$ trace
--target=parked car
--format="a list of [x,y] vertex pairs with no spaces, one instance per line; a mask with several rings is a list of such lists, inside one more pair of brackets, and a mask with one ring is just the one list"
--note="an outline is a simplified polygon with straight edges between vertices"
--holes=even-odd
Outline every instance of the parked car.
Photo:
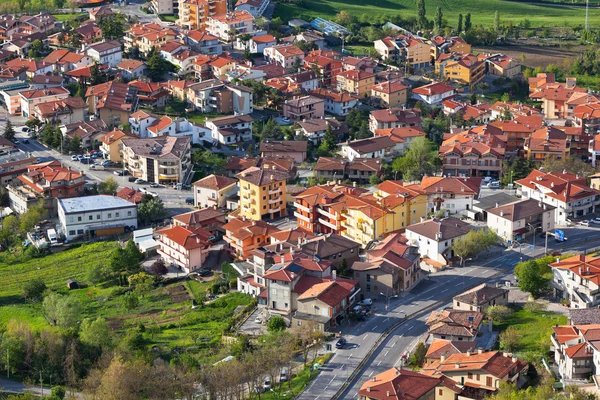
[[28,135],[31,131],[32,133],[31,129],[25,126],[24,126],[20,128],[21,131],[25,133],[28,133]]
[[558,256],[560,256],[562,254],[561,250],[556,250],[552,252],[551,255],[555,257]]
[[78,161],[78,156],[76,155],[72,155],[71,158],[72,161]]
[[367,298],[358,303],[358,304],[362,306],[371,306],[373,304],[373,300],[371,298]]
[[288,378],[287,368],[283,368],[280,374],[280,378],[279,381],[281,382],[285,382],[289,379]]
[[105,167],[102,165],[98,164],[94,164],[90,166],[90,169],[97,170],[105,170]]
[[83,159],[83,155],[78,155],[76,156],[78,161],[81,161]]
[[194,203],[194,198],[188,197],[190,198],[186,198],[185,200],[186,204],[188,204],[193,205]]
[[582,220],[584,221],[580,221],[579,224],[583,226],[590,226],[590,220]]
[[151,183],[150,186],[152,188],[159,188],[163,186],[157,183]]
[[271,378],[270,376],[266,376],[263,384],[263,388],[266,392],[266,390],[270,390],[272,387],[272,383]]
[[88,164],[86,165],[93,164],[93,160],[90,158],[83,158],[79,161],[83,164]]
[[590,220],[590,222],[596,224],[600,224],[600,218],[594,218]]
[[147,181],[140,178],[141,179],[136,179],[135,182],[137,184],[146,184],[147,182]]
[[29,139],[22,139],[22,143],[27,144],[29,144]]
[[354,307],[353,307],[352,311],[358,313],[361,311],[362,311],[363,308],[359,305],[358,305]]
[[492,182],[491,182],[486,185],[488,187],[486,188],[495,189],[499,189],[500,187],[500,182],[496,181]]
[[262,318],[259,316],[257,316],[254,321],[255,323],[260,324],[262,323]]
[[134,182],[138,179],[132,176],[128,178],[128,181],[130,182]]
[[336,345],[335,345],[337,349],[342,349],[346,346],[347,342],[348,341],[344,338],[340,338],[336,343]]
[[107,166],[111,166],[113,165],[112,161],[108,160],[103,160],[101,163],[101,165]]
[[207,269],[201,269],[198,271],[198,275],[202,277],[204,277],[210,275],[211,271]]

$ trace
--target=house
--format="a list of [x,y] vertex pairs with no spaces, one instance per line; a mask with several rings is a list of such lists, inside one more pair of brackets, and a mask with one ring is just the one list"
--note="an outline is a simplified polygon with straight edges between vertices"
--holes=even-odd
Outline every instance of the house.
[[387,108],[393,108],[405,106],[407,102],[407,95],[409,87],[402,82],[398,81],[393,82],[389,81],[385,81],[372,86],[370,89],[370,97],[379,99],[381,106]]
[[382,110],[372,110],[369,117],[369,128],[371,132],[382,129],[387,129],[405,127],[411,127],[420,126],[421,122],[420,110],[416,109],[394,108]]
[[310,240],[304,240],[300,246],[301,252],[309,256],[314,256],[321,260],[329,261],[333,267],[339,267],[344,265],[350,266],[359,259],[360,244],[349,239],[343,237],[335,233],[328,233],[316,237]]
[[82,44],[88,45],[97,41],[101,39],[103,35],[102,30],[97,24],[92,22],[93,23],[87,23],[78,27],[74,30],[82,37]]
[[[500,129],[506,137],[506,151],[514,154],[523,151],[526,142],[534,131],[543,127],[543,121],[541,117],[527,117],[527,121],[523,121],[520,117],[515,117],[519,119],[505,121],[497,120],[490,123],[487,127],[494,127]],[[492,119],[494,112],[492,108]]]
[[41,75],[52,74],[54,70],[54,66],[52,64],[48,64],[44,62],[31,59],[16,58],[3,62],[6,67],[18,68],[25,67],[27,77],[31,79],[36,75]]
[[560,298],[569,300],[569,307],[576,309],[585,309],[596,308],[600,301],[600,258],[592,256],[581,255],[577,255],[561,260],[557,258],[555,263],[550,264],[553,274],[553,278],[551,283],[555,296]]
[[33,115],[33,111],[35,106],[42,103],[46,103],[54,101],[64,100],[70,97],[69,91],[63,87],[52,87],[54,88],[22,90],[19,92],[20,100],[20,105],[21,115],[28,118]]
[[13,181],[17,181],[18,177],[25,173],[28,167],[36,162],[36,157],[33,157],[30,153],[15,151],[18,149],[14,146],[6,146],[2,152],[0,152],[0,183],[5,187],[12,183]]
[[427,197],[427,213],[435,213],[444,210],[446,214],[464,213],[473,209],[473,201],[478,197],[481,184],[481,178],[434,177],[423,177],[421,181],[420,185],[405,185],[408,187],[425,193]]
[[226,165],[225,169],[227,176],[232,177],[245,170],[251,167],[263,167],[266,169],[270,169],[274,168],[287,173],[289,177],[288,182],[293,181],[297,176],[297,169],[294,165],[295,163],[294,159],[289,157],[281,158],[255,157],[242,157],[232,156]]
[[412,141],[418,137],[422,137],[426,135],[424,130],[418,126],[410,127],[403,127],[384,129],[379,129],[374,132],[375,137],[389,137],[394,143],[393,153],[401,155],[409,148]]
[[234,28],[238,34],[250,34],[255,32],[254,23],[254,17],[247,11],[243,10],[241,11],[235,11],[230,13],[216,14],[208,17],[205,23],[205,28],[208,33],[219,38],[224,41],[232,41],[231,33]]
[[281,231],[277,227],[263,221],[257,220],[252,220],[242,217],[241,219],[233,218],[221,228],[225,231],[224,239],[227,243],[226,250],[232,253],[233,256],[242,259],[247,259],[252,255],[252,251],[271,242],[271,234]]
[[208,239],[211,233],[201,228],[193,229],[188,229],[182,226],[176,225],[171,227],[155,231],[159,235],[158,242],[160,246],[158,253],[166,265],[170,265],[181,270],[185,273],[188,274],[201,268],[208,254],[208,249],[210,246]]
[[223,53],[222,46],[219,41],[218,37],[210,35],[204,31],[200,30],[189,30],[183,37],[184,42],[188,45],[194,50],[202,54],[211,55],[220,55]]
[[439,339],[463,341],[467,341],[471,342],[475,341],[484,317],[483,313],[475,311],[467,311],[450,309],[446,309],[442,311],[433,311],[427,319],[426,324],[429,328],[429,335],[434,339]]
[[442,174],[445,176],[456,176],[479,177],[491,176],[497,178],[501,176],[503,163],[505,155],[506,142],[501,140],[501,135],[496,135],[488,134],[488,130],[495,130],[491,128],[482,131],[474,129],[469,131],[465,131],[448,137],[443,141],[439,149],[439,155],[442,160]]
[[18,176],[16,181],[11,184],[8,189],[10,206],[16,212],[21,214],[26,212],[30,207],[39,204],[40,199],[42,199],[49,218],[57,216],[57,199],[62,198],[81,196],[83,194],[85,182],[83,174],[62,166],[59,161],[52,161],[44,163],[29,165],[25,174]]
[[289,70],[293,69],[297,69],[302,65],[304,58],[304,52],[299,48],[293,45],[287,45],[277,45],[265,48],[263,52],[266,61],[270,63],[274,63],[283,67]]
[[269,34],[259,35],[253,36],[250,40],[248,44],[248,51],[252,54],[263,54],[265,49],[269,47],[275,46],[277,43],[277,39],[273,36]]
[[301,135],[305,137],[316,145],[323,139],[328,128],[331,127],[331,131],[334,136],[339,139],[345,136],[348,132],[348,128],[346,124],[334,118],[319,118],[317,119],[305,120],[297,122],[298,128],[296,131],[296,135]]
[[[534,90],[529,96],[532,100],[541,102],[542,106],[542,110],[546,119],[563,119],[571,116],[575,106],[570,107],[569,104],[572,100],[582,97],[585,99],[588,95],[586,89],[576,86],[576,78],[567,78],[566,83],[547,82],[539,85]],[[530,81],[530,90],[532,89],[532,85]]]
[[308,71],[304,71],[289,75],[285,78],[289,81],[294,84],[299,85],[300,88],[306,92],[317,89],[320,81],[318,77],[313,70]]
[[381,56],[383,60],[387,60],[388,62],[405,61],[415,70],[424,69],[430,67],[430,47],[423,39],[402,34],[395,37],[388,36],[382,39],[374,41],[375,51]]
[[123,59],[116,67],[122,74],[123,78],[130,80],[135,80],[141,78],[145,76],[146,70],[146,64],[142,61],[130,59]]
[[353,278],[360,283],[362,295],[366,298],[371,298],[383,295],[387,298],[412,290],[424,277],[420,267],[420,258],[417,247],[408,245],[406,239],[399,233],[391,233],[374,248],[366,252],[366,261],[358,261],[352,264]]
[[529,138],[525,139],[524,147],[525,157],[529,160],[539,163],[543,162],[546,158],[563,159],[570,153],[570,141],[567,140],[567,136],[565,132],[553,126],[546,126],[532,132]]
[[542,233],[554,231],[555,223],[555,207],[530,198],[523,200],[493,208],[487,210],[488,216],[487,221],[487,225],[491,230],[495,231],[502,240],[508,243],[512,243],[520,241],[527,237],[536,235],[538,230]]
[[186,176],[191,170],[190,139],[186,137],[176,137],[165,136],[150,139],[128,138],[121,138],[123,159],[123,168],[128,170],[131,175],[137,178],[142,179],[151,183],[166,184],[172,184],[182,182]]
[[56,49],[43,59],[43,62],[49,65],[53,65],[56,72],[67,72],[76,69],[92,65],[93,62],[91,57],[83,54],[73,52],[63,49]]
[[92,21],[98,21],[104,18],[114,18],[114,14],[115,15],[110,6],[102,6],[98,7],[92,8],[88,10],[89,18]]
[[202,228],[214,234],[218,233],[224,233],[222,226],[226,224],[226,214],[214,207],[208,207],[173,216],[173,225],[175,226],[179,225],[191,230],[199,228]]
[[462,389],[450,380],[443,378],[426,376],[420,373],[396,367],[378,374],[367,380],[362,385],[358,392],[358,400],[414,400],[453,399],[462,393]]
[[464,354],[453,354],[440,360],[424,367],[421,371],[424,374],[436,377],[446,377],[453,381],[464,390],[459,398],[473,398],[478,399],[488,397],[496,393],[500,387],[500,382],[514,384],[516,388],[520,388],[525,382],[529,364],[525,361],[519,360],[516,356],[509,353],[496,351],[483,351],[479,350],[475,352],[468,352]]
[[106,124],[100,118],[88,121],[81,121],[70,124],[62,125],[59,127],[60,131],[63,135],[71,140],[77,136],[83,149],[91,149],[97,145],[101,140],[101,139],[109,130]]
[[[178,13],[179,18],[177,22],[178,25],[188,29],[195,30],[207,29],[209,19],[216,16],[226,15],[228,11],[226,0],[186,0],[184,1],[179,1]],[[174,11],[173,13],[178,14]]]
[[168,100],[169,94],[168,90],[161,85],[157,83],[135,80],[128,83],[129,86],[137,88],[137,96],[139,105],[154,108],[152,109],[165,107]]
[[323,99],[310,95],[308,96],[300,97],[295,99],[285,100],[283,107],[283,113],[284,117],[295,120],[312,119],[320,118],[324,117],[325,107],[325,102]]
[[44,122],[48,122],[62,124],[71,124],[84,121],[88,113],[89,107],[81,97],[67,97],[67,98],[36,104],[30,112],[32,117]]
[[235,11],[248,11],[254,18],[258,18],[262,16],[270,2],[269,0],[238,0],[235,4]]
[[333,55],[329,56],[318,54],[313,51],[311,51],[304,59],[305,68],[309,69],[313,71],[317,71],[322,80],[323,86],[330,86],[336,84],[336,76],[343,71],[343,62]]
[[476,352],[477,342],[451,340],[437,339],[433,339],[427,350],[425,357],[425,363],[426,365],[442,361],[442,357],[446,358],[454,354],[463,354],[469,352]]
[[319,50],[324,49],[326,43],[325,39],[321,33],[313,30],[306,30],[293,35],[281,38],[281,42],[292,44],[305,43],[309,44],[315,47]]
[[[596,134],[600,132],[600,102],[595,102],[576,106],[573,111],[573,119],[575,126],[582,127],[585,132],[591,134]],[[591,159],[595,162],[595,156]]]
[[129,119],[129,115],[136,112],[138,106],[137,91],[137,87],[114,81],[109,82],[88,87],[86,93],[86,100],[89,106],[90,113],[95,115],[104,121],[110,127],[114,127],[126,123]]
[[193,183],[194,197],[194,206],[203,208],[215,206],[218,208],[224,208],[226,204],[226,199],[231,196],[235,195],[238,191],[237,180],[235,179],[223,176],[217,176],[213,174],[199,180]]
[[488,74],[494,76],[499,76],[504,77],[509,79],[513,79],[521,74],[521,63],[509,56],[501,54],[497,54],[487,58],[485,60],[487,67]]
[[31,80],[31,88],[39,89],[43,89],[51,87],[58,87],[62,86],[63,82],[63,76],[59,75],[35,75]]
[[206,121],[206,127],[211,130],[213,142],[218,142],[222,144],[228,145],[251,140],[252,136],[252,126],[253,118],[248,115],[237,115],[233,116],[219,117]]
[[436,61],[436,73],[439,73],[444,79],[453,81],[460,84],[469,85],[475,85],[485,77],[485,71],[486,63],[472,54],[451,53],[449,54],[442,54]]
[[282,67],[276,64],[266,64],[258,66],[253,66],[252,69],[258,71],[264,72],[265,76],[264,80],[268,80],[276,78],[281,78],[289,74],[289,71]]
[[452,247],[454,240],[465,236],[471,230],[471,226],[467,223],[455,218],[444,218],[442,219],[433,219],[408,226],[405,231],[405,235],[411,245],[417,245],[421,258],[421,265],[423,269],[431,271],[443,269],[452,264],[455,257]]
[[129,51],[132,49],[137,48],[142,56],[146,56],[151,52],[153,48],[158,48],[163,43],[167,41],[173,40],[180,36],[179,32],[171,28],[164,28],[160,25],[155,23],[148,23],[144,24],[135,24],[130,27],[124,38],[124,49]]
[[356,158],[353,162],[337,158],[320,157],[314,167],[314,174],[316,178],[321,178],[326,180],[352,179],[358,182],[366,183],[370,181],[371,176],[375,175],[379,177],[383,174],[383,159]]
[[106,195],[94,195],[81,197],[65,198],[58,200],[58,211],[59,227],[61,232],[67,240],[71,240],[81,237],[98,237],[116,235],[137,229],[137,206],[128,201],[122,199],[118,197]]
[[375,74],[359,70],[347,70],[336,74],[336,86],[338,91],[343,92],[348,92],[358,96],[369,95],[371,87],[375,84]]
[[286,182],[288,178],[288,174],[273,167],[270,169],[254,167],[250,167],[235,176],[239,179],[240,215],[249,219],[260,220],[266,216],[271,219],[279,217],[286,216]]
[[555,207],[555,214],[554,221],[556,225],[566,225],[568,219],[575,218],[581,218],[596,212],[597,207],[600,203],[600,191],[590,188],[587,184],[586,178],[565,172],[561,173],[547,173],[537,170],[533,170],[527,177],[516,181],[517,191],[524,199],[533,199],[553,207]]
[[100,64],[106,64],[112,67],[116,67],[122,60],[122,47],[121,43],[115,40],[111,40],[107,41],[102,41],[87,46],[84,53]]
[[558,372],[561,378],[567,380],[586,380],[594,376],[598,368],[598,352],[597,337],[600,333],[600,326],[595,324],[583,325],[553,326],[553,332],[551,336],[551,340],[552,344],[551,348],[554,352],[554,358],[555,362],[558,367]]
[[118,197],[125,200],[137,205],[137,204],[141,203],[145,194],[137,189],[132,187],[124,187],[117,192],[116,195]]
[[325,104],[325,111],[332,114],[340,116],[345,116],[359,104],[359,97],[349,93],[339,93],[322,88],[318,88],[309,92],[310,95],[324,100]]
[[473,205],[473,210],[476,214],[474,216],[475,220],[487,221],[487,210],[518,201],[519,201],[519,198],[504,192],[499,192],[494,194],[486,196],[475,201]]
[[30,88],[30,85],[23,80],[14,80],[0,83],[0,95],[5,108],[10,115],[21,115],[21,98],[20,94],[22,91]]
[[440,82],[434,82],[429,84],[412,89],[412,99],[423,102],[430,106],[434,105],[438,105],[445,100],[455,97],[455,90],[453,87]]
[[340,154],[345,158],[352,162],[356,158],[387,158],[391,155],[392,150],[395,146],[395,142],[388,136],[377,136],[372,138],[360,139],[351,141],[349,140],[345,143],[341,143],[338,145],[341,149]]
[[453,304],[452,308],[455,310],[472,311],[483,313],[490,307],[500,305],[508,305],[509,290],[498,286],[500,285],[492,286],[487,284],[483,284],[468,291],[453,297]]
[[276,158],[293,158],[296,163],[300,164],[306,161],[307,147],[307,141],[277,141],[269,139],[265,140],[261,141],[259,149],[261,153],[261,157]]
[[358,70],[367,72],[371,73],[375,73],[376,68],[377,70],[378,62],[370,57],[362,57],[362,58],[350,56],[346,56],[342,58],[343,66],[343,71],[354,70]]
[[447,38],[440,35],[437,35],[431,39],[430,43],[431,47],[431,59],[437,59],[440,54],[449,53],[458,53],[467,54],[471,53],[471,45],[465,42],[464,39],[459,36],[451,37]]

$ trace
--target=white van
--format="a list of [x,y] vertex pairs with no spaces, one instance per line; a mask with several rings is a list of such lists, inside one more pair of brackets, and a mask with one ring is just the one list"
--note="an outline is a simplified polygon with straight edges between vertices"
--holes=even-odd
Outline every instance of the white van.
[[97,170],[105,170],[105,167],[102,165],[98,164],[94,164],[90,166],[90,169]]
[[50,244],[56,244],[57,242],[57,234],[55,230],[56,229],[48,229],[47,232],[47,234]]

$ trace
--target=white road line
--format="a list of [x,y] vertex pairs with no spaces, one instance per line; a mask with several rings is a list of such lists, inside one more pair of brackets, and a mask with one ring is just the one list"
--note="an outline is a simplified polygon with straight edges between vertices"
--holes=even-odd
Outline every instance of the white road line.
[[369,374],[369,378],[373,375],[374,371],[373,371]]
[[408,331],[410,331],[413,327],[414,326],[410,326],[407,330]]
[[340,368],[340,369],[344,370],[343,369],[345,365],[346,364],[342,364]]
[[334,375],[334,376],[331,380],[329,384],[330,385],[334,380],[337,376],[338,375]]
[[379,361],[377,365],[378,367],[380,365],[382,361]]
[[365,335],[362,340],[364,341],[367,337],[369,335]]
[[390,351],[386,351],[383,356],[386,357],[389,352]]
[[440,292],[443,293],[449,290],[447,289],[445,289]]
[[377,325],[376,325],[371,329],[375,330],[377,327]]
[[348,357],[349,360],[352,356],[354,354],[352,353],[351,353]]

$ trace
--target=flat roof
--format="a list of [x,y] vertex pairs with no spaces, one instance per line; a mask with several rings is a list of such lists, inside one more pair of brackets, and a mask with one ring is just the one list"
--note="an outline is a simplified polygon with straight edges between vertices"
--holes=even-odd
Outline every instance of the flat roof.
[[136,205],[128,201],[115,196],[103,195],[95,195],[93,196],[87,196],[59,199],[59,206],[64,210],[65,214],[76,213],[100,210],[107,210],[121,208],[137,208]]

